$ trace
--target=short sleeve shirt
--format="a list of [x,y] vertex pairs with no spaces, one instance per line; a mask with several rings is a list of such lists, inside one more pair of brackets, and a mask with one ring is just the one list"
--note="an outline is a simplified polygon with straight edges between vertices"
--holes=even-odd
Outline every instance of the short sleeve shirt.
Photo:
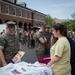
[[44,44],[40,43],[40,40],[42,40],[44,36],[42,32],[41,34],[39,31],[34,34],[35,42],[35,49],[40,51],[45,50],[45,48]]
[[51,60],[56,54],[59,58],[60,56],[60,60],[54,64],[53,63],[52,68],[54,71],[55,72],[63,70],[65,73],[67,69],[67,71],[71,70],[70,61],[70,45],[66,37],[61,37],[63,38],[59,38],[57,42],[52,46],[50,52],[51,50]]
[[20,44],[19,37],[16,35],[15,34],[11,36],[12,35],[7,34],[6,33],[4,37],[0,37],[0,50],[2,50],[4,54],[4,58],[8,60],[12,58],[13,56],[14,58],[14,55],[18,52]]

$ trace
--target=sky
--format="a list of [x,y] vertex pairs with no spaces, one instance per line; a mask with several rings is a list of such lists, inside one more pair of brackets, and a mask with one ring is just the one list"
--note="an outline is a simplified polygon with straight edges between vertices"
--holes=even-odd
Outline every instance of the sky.
[[75,0],[16,0],[19,2],[25,2],[26,3],[28,8],[41,12],[45,14],[47,14],[51,15],[52,18],[63,19],[72,19],[71,14],[75,12]]

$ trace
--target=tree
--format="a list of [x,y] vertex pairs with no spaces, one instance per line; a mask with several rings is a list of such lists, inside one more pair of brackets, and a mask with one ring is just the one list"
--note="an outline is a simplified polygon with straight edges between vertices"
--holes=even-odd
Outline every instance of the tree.
[[70,20],[66,22],[62,22],[63,24],[67,26],[68,30],[73,31],[75,31],[75,20]]
[[62,22],[62,24],[66,25],[67,29],[70,30],[70,24],[69,26],[70,22],[68,21],[66,22]]
[[54,19],[52,19],[52,18],[49,14],[45,16],[45,21],[47,26],[52,27],[55,23]]
[[75,12],[71,14],[71,16],[74,20],[75,19]]

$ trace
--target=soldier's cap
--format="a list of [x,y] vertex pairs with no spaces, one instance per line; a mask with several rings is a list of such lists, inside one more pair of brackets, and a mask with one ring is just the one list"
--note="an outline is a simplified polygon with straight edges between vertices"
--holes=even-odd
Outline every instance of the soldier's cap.
[[50,26],[48,25],[47,24],[46,28],[50,29]]
[[16,23],[12,21],[9,21],[6,23],[8,28],[10,29],[8,30],[15,30],[15,27]]

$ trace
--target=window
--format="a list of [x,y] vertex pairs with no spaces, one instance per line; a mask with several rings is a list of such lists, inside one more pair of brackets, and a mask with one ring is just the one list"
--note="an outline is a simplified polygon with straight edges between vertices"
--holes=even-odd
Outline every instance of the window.
[[27,18],[31,18],[31,13],[29,11],[27,16],[29,17]]
[[42,21],[44,21],[44,16],[42,16]]
[[18,16],[22,16],[22,10],[20,10],[20,15]]
[[24,13],[24,17],[28,16],[27,15],[26,10]]
[[40,15],[40,19],[42,22],[42,15]]
[[39,14],[38,19],[39,21],[41,19]]
[[6,13],[9,13],[9,6],[6,6]]
[[37,13],[35,16],[35,19],[37,19]]
[[36,13],[36,18],[37,20],[38,16]]
[[13,15],[16,15],[16,8],[13,8]]
[[39,20],[39,14],[37,14],[37,20]]

